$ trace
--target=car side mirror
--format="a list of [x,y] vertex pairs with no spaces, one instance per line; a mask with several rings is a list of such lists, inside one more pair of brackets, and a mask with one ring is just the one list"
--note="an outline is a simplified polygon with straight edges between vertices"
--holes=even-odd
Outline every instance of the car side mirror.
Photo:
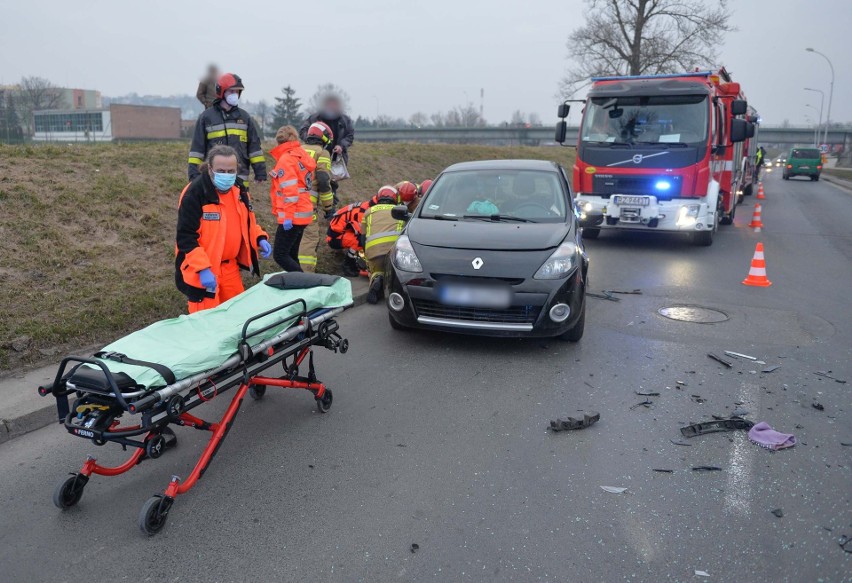
[[747,101],[743,100],[732,100],[730,108],[732,115],[743,115],[747,113],[747,107],[748,109]]
[[558,106],[557,117],[561,119],[565,119],[569,115],[570,107],[569,103],[563,103]]
[[733,143],[743,142],[748,136],[748,131],[747,126],[750,125],[746,121],[739,119],[731,119],[730,138],[730,142]]
[[556,128],[555,136],[555,140],[557,143],[564,144],[566,140],[567,136],[567,124],[564,120],[557,123]]
[[391,211],[391,215],[394,220],[407,221],[411,216],[408,209],[407,205],[396,205]]

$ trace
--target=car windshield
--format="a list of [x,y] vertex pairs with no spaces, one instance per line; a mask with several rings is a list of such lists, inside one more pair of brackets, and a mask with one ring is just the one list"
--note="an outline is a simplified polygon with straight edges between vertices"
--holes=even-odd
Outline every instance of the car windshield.
[[815,149],[794,149],[791,153],[791,157],[797,159],[815,159],[820,158],[820,154],[819,150]]
[[420,217],[435,219],[481,220],[500,222],[564,222],[566,218],[567,201],[568,197],[558,173],[554,171],[505,170],[469,170],[444,173],[432,186],[421,205]]
[[615,144],[653,143],[674,145],[679,144],[697,145],[706,143],[708,136],[708,109],[706,95],[680,95],[676,96],[631,97],[594,97],[587,103],[581,131],[581,141],[586,142],[597,142]]

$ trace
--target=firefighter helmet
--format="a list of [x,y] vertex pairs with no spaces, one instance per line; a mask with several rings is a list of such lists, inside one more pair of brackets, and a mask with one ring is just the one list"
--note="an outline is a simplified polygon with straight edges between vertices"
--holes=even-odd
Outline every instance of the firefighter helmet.
[[225,73],[217,79],[216,88],[215,86],[217,99],[224,99],[225,92],[232,89],[236,89],[241,91],[245,89],[241,79],[238,75],[231,73]]
[[396,188],[386,185],[379,189],[375,197],[376,202],[377,204],[386,203],[384,204],[390,203],[395,204],[399,202],[399,193]]
[[334,139],[333,132],[329,126],[323,122],[317,122],[312,123],[308,129],[307,137],[319,138],[323,144],[328,144]]
[[407,204],[414,200],[418,193],[418,188],[414,183],[407,181],[399,182],[395,187],[401,201]]
[[419,189],[419,196],[423,196],[427,193],[433,182],[434,181],[430,179],[426,179],[420,184]]

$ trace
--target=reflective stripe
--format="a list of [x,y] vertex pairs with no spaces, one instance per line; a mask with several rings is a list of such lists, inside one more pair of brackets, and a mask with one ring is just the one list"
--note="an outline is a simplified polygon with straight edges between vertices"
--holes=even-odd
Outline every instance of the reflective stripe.
[[288,197],[284,197],[284,202],[287,203],[294,203],[298,202],[299,198],[298,196],[290,196]]
[[205,128],[208,133],[209,132],[225,129],[225,124],[217,124],[215,125],[206,126]]
[[282,211],[281,211],[279,212],[278,213],[278,217],[283,219],[286,218],[286,213]]
[[301,263],[309,265],[315,265],[317,264],[317,260],[316,256],[305,256],[299,255],[298,257],[299,263]]
[[263,151],[261,150],[256,150],[258,151],[250,152],[249,155],[250,158],[259,157],[263,158]]
[[247,131],[242,129],[225,129],[227,130],[222,130],[210,132],[207,133],[207,139],[213,139],[228,136],[234,136],[247,137]]
[[313,212],[296,212],[298,213],[294,213],[294,218],[310,218],[313,216]]
[[368,239],[365,245],[365,251],[377,245],[384,243],[388,243],[396,241],[399,237],[400,233],[393,232],[395,233],[391,236],[387,236],[383,237],[373,240]]
[[398,236],[400,233],[400,231],[393,230],[395,231],[389,231],[381,232],[369,235],[366,239],[368,243],[378,238],[386,237],[391,236]]
[[249,160],[250,164],[254,164],[264,162],[265,159],[263,155],[258,156],[250,157]]
[[321,162],[322,163],[330,165],[331,163],[331,158],[324,156],[320,156],[317,160],[318,166]]
[[245,128],[247,128],[247,124],[245,123],[226,122],[224,125],[225,129],[242,130]]
[[311,192],[306,188],[303,188],[301,187],[297,190],[301,193]]
[[203,163],[203,159],[202,158],[194,157],[190,156],[188,159],[188,163],[190,164],[199,165]]
[[315,205],[317,202],[317,197],[316,193],[312,192],[311,193],[310,197],[313,204]]
[[189,153],[189,157],[191,158],[195,158],[203,160],[205,157],[205,153],[201,152],[194,151],[190,151]]
[[334,196],[333,197],[333,192],[328,192],[330,193],[324,193],[319,196],[320,200],[323,201],[333,200]]
[[293,180],[289,180],[280,182],[280,186],[283,187],[292,186],[298,184],[298,180],[296,179],[291,179]]

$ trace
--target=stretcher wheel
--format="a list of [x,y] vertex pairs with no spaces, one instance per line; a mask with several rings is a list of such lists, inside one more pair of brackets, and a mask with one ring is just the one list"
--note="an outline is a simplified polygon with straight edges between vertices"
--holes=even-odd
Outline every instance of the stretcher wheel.
[[345,338],[340,341],[339,350],[341,354],[344,354],[348,352],[349,347],[349,343],[348,339],[345,339]]
[[260,385],[254,385],[254,384],[249,387],[249,393],[251,397],[255,400],[259,400],[263,398],[266,392],[266,386]]
[[166,440],[163,436],[158,434],[159,435],[154,435],[145,441],[145,452],[149,458],[156,459],[162,456],[166,449]]
[[146,534],[150,536],[158,533],[165,525],[169,511],[175,499],[160,495],[156,495],[146,501],[141,510],[139,515],[138,522],[140,529]]
[[333,394],[331,390],[326,388],[324,392],[322,397],[316,397],[317,408],[320,413],[327,413],[330,409],[332,405],[333,399]]
[[58,485],[54,491],[53,498],[54,504],[59,508],[65,510],[77,504],[82,497],[85,485],[88,481],[88,477],[84,475],[72,473],[69,477]]

